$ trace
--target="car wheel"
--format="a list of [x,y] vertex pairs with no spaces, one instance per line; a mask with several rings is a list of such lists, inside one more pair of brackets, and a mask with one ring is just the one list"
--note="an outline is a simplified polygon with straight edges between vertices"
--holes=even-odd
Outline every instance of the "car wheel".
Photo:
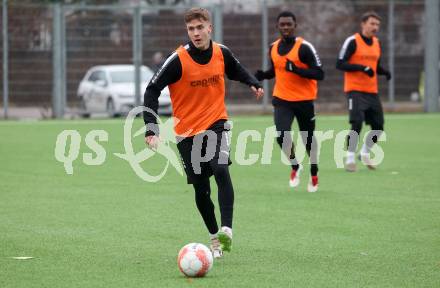
[[112,118],[114,117],[118,117],[119,115],[117,112],[116,114],[114,102],[110,97],[107,102],[107,112],[108,116]]
[[91,113],[87,112],[87,108],[84,98],[81,98],[80,101],[80,112],[79,112],[81,116],[81,117],[85,118],[89,118]]

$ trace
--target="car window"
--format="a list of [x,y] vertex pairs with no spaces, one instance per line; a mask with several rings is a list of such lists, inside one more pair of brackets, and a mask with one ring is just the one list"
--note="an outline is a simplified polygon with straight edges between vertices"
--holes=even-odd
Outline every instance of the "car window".
[[99,70],[100,71],[96,71],[92,72],[88,79],[88,81],[95,82],[99,80],[105,80],[103,81],[107,80],[105,78],[105,74],[104,72]]
[[[135,74],[133,69],[129,69],[131,70],[126,70],[114,71],[110,72],[110,76],[112,83],[134,83]],[[149,81],[153,75],[153,74],[150,70],[146,69],[142,69],[141,72],[141,83],[145,83]]]

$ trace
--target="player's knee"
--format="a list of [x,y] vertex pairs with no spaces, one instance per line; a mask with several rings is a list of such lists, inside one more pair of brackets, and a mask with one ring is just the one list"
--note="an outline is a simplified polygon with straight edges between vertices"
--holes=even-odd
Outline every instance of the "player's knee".
[[201,195],[205,195],[210,193],[209,178],[207,182],[206,179],[199,179],[194,181],[193,185],[196,197],[196,198],[200,196]]
[[276,138],[277,142],[281,148],[283,145],[284,141],[290,141],[290,132],[288,131],[278,131],[278,137]]
[[362,121],[354,121],[352,122],[351,123],[351,130],[355,132],[359,135],[362,128]]
[[350,132],[348,134],[346,139],[346,143],[348,151],[354,152],[355,151],[359,140],[360,130],[361,130],[357,125],[357,124],[352,123],[352,127]]
[[277,142],[280,147],[282,147],[283,141],[283,137],[279,136],[276,138],[276,140]]
[[382,124],[373,124],[372,126],[371,124],[371,128],[372,130],[383,131],[384,129],[384,125]]
[[214,174],[216,178],[224,178],[228,177],[229,173],[229,169],[228,165],[224,164],[218,164],[213,167],[213,174]]
[[373,142],[373,143],[377,143],[378,139],[381,135],[384,129],[383,124],[379,123],[380,124],[372,124],[371,127],[373,133],[374,133],[372,137],[371,138]]
[[283,143],[283,139],[284,139],[283,135],[281,135],[277,137],[276,140],[279,146],[282,147]]

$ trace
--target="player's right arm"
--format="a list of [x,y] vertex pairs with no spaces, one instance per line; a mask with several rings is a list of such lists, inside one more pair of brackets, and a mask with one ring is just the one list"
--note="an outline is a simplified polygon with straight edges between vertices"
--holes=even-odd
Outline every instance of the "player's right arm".
[[147,111],[143,111],[144,122],[146,126],[145,141],[152,148],[157,148],[159,130],[156,117],[158,108],[158,99],[163,89],[170,84],[174,83],[180,79],[182,74],[182,69],[180,60],[175,51],[166,60],[160,69],[154,74],[147,87],[144,94],[144,106],[150,109],[154,114]]
[[343,71],[348,72],[361,71],[372,77],[374,72],[371,68],[372,67],[367,67],[363,65],[356,64],[350,63],[348,62],[356,50],[356,44],[355,37],[356,36],[352,35],[345,40],[343,45],[339,53],[339,56],[336,64],[336,68]]

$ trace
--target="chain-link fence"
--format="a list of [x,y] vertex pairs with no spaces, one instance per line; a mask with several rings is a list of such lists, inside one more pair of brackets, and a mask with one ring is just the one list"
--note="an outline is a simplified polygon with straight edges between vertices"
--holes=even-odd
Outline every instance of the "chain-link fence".
[[[50,117],[55,97],[62,98],[63,112],[70,111],[78,105],[77,91],[79,83],[90,67],[103,64],[131,64],[140,59],[144,65],[154,68],[152,58],[156,51],[168,56],[179,45],[188,42],[183,20],[184,7],[140,5],[141,35],[135,31],[135,6],[118,4],[105,6],[61,5],[58,11],[51,5],[22,5],[15,2],[8,5],[8,100],[10,107],[25,106],[40,107],[40,113]],[[319,103],[321,107],[343,107],[343,73],[335,68],[337,56],[344,40],[360,28],[360,14],[372,9],[382,16],[380,35],[382,51],[382,65],[394,72],[393,82],[379,80],[380,92],[383,101],[399,104],[408,102],[419,103],[424,54],[424,0],[390,1],[318,0],[314,1],[256,1],[252,9],[230,9],[226,0],[222,6],[213,5],[209,8],[217,17],[214,22],[216,37],[229,47],[245,66],[252,72],[261,68],[268,45],[279,37],[275,26],[277,14],[283,10],[291,10],[296,14],[298,24],[297,33],[314,45],[324,65],[325,79],[319,83]],[[227,103],[236,105],[256,103],[246,87],[238,83],[228,81]],[[136,57],[136,39],[140,37],[141,54]],[[57,22],[56,13],[61,13],[62,19]],[[265,104],[271,102],[269,90]],[[57,88],[57,83],[63,84]]]

